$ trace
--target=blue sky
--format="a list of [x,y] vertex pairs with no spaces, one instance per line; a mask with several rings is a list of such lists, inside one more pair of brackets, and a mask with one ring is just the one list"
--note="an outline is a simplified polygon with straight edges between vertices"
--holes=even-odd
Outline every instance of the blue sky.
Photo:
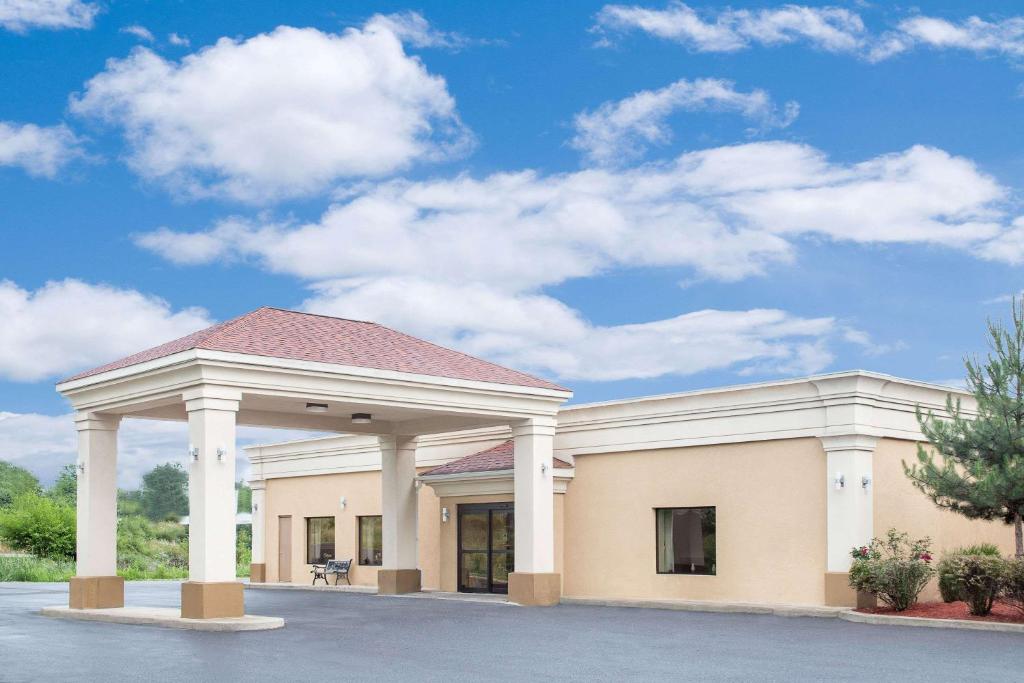
[[[1019,188],[1024,186],[1021,115],[1024,108],[1024,14],[1011,2],[835,3],[535,3],[109,2],[0,0],[0,224],[3,230],[0,275],[0,456],[36,468],[45,478],[75,455],[66,405],[52,386],[61,377],[266,304],[369,319],[561,381],[583,402],[855,368],[939,382],[962,377],[962,355],[983,349],[983,321],[1008,312],[1007,296],[1021,290],[1024,235]],[[137,425],[131,439],[138,464],[173,459],[176,434]]]

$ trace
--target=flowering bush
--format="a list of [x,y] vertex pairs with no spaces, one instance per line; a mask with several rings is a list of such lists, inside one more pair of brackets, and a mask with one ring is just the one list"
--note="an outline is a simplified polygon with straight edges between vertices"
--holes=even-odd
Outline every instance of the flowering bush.
[[935,572],[931,565],[930,538],[911,541],[908,534],[890,528],[884,540],[876,538],[867,546],[853,548],[851,554],[853,561],[849,574],[850,585],[858,591],[874,593],[883,602],[897,611],[904,611],[916,603],[919,595]]

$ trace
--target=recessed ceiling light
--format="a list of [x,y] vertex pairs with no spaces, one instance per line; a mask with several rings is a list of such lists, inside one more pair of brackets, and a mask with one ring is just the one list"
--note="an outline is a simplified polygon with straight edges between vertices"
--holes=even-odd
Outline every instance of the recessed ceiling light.
[[354,413],[351,417],[352,423],[357,424],[367,424],[371,423],[372,419],[371,414],[367,413]]
[[327,412],[328,408],[328,404],[322,403],[306,402],[306,410],[310,412],[317,413],[323,413]]

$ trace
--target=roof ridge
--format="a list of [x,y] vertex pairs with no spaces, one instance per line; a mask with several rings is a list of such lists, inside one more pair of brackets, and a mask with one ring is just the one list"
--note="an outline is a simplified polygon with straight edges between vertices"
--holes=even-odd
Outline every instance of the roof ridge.
[[271,307],[262,306],[261,307],[212,326],[205,331],[210,333],[198,340],[193,348],[202,348],[216,338],[245,319],[252,317],[261,311]]
[[333,320],[340,320],[382,327],[384,326],[372,321],[325,314],[298,310],[275,306],[262,306],[257,310],[266,309],[302,315],[321,317]]

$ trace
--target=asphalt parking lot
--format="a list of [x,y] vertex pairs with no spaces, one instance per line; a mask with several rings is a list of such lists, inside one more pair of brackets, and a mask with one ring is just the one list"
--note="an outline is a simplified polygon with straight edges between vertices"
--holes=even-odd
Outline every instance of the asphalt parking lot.
[[[38,615],[40,607],[66,604],[66,584],[0,584],[0,681],[48,680],[144,681],[533,680],[893,680],[1014,680],[1024,671],[1024,635],[854,624],[840,620],[564,605],[553,608],[525,608],[504,604],[377,596],[368,594],[285,591],[246,591],[249,613],[285,617],[288,625],[282,630],[245,633],[208,633],[149,627],[58,620]],[[177,582],[128,583],[125,598],[129,605],[176,606],[180,595]]]

